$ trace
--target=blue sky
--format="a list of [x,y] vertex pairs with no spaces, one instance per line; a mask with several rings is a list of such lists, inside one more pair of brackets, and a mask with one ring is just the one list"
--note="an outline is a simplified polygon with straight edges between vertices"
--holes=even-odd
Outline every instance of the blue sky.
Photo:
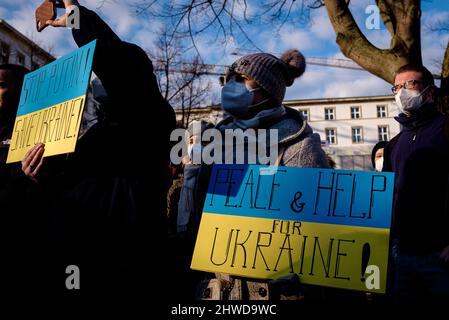
[[[268,23],[249,25],[245,26],[245,30],[250,36],[253,42],[264,51],[278,55],[291,48],[297,48],[307,57],[345,58],[335,42],[335,35],[324,8],[310,11],[311,22],[302,25],[286,23],[279,32],[275,32],[275,28]],[[345,97],[389,94],[390,85],[364,71],[358,71],[309,65],[304,75],[295,81],[294,85],[287,89],[286,99]],[[47,28],[41,33],[35,32],[34,17],[34,10],[43,1],[39,0],[0,0],[0,18],[5,20],[56,56],[61,56],[76,48],[69,30],[62,28],[57,29]],[[137,44],[150,51],[154,49],[157,30],[163,26],[162,22],[144,15],[136,16],[135,11],[129,4],[136,1],[127,1],[109,0],[97,11],[122,39]],[[213,42],[215,30],[210,30],[197,37],[197,45],[205,63],[228,65],[239,57],[231,54],[235,51],[256,50],[242,40],[230,37],[226,41],[226,47],[220,41]],[[439,64],[442,60],[445,48],[449,40],[449,35],[427,32],[423,27],[422,34],[423,60],[432,72],[439,73]],[[390,40],[388,31],[381,25],[380,29],[368,30],[365,26],[365,21],[368,16],[365,12],[366,6],[375,4],[375,0],[351,0],[351,10],[362,31],[373,44],[388,49]],[[423,0],[422,27],[433,21],[449,19],[449,0]],[[99,0],[79,0],[81,4],[93,9],[98,8]],[[220,88],[216,79],[212,78],[214,100],[218,99]],[[255,1],[249,1],[249,13],[253,8]]]

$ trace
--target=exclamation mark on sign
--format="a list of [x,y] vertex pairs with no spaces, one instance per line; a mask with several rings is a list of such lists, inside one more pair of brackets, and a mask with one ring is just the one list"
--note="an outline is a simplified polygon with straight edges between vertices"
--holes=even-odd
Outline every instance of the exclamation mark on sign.
[[362,254],[361,273],[362,275],[361,281],[364,282],[365,280],[364,276],[367,268],[370,256],[370,247],[369,243],[366,243],[363,245]]

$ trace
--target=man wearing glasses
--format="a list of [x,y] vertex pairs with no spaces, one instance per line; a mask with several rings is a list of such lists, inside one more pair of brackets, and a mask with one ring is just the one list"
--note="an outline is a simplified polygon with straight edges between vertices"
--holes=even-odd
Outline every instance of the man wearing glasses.
[[449,198],[449,133],[449,118],[438,111],[436,105],[437,93],[432,74],[423,66],[406,65],[400,68],[395,74],[394,86],[392,90],[401,113],[395,118],[404,128],[386,147],[383,171],[395,171],[395,183],[392,230],[393,246],[392,250],[395,266],[393,289],[394,299],[399,302],[421,301],[425,299],[440,301],[449,301]]

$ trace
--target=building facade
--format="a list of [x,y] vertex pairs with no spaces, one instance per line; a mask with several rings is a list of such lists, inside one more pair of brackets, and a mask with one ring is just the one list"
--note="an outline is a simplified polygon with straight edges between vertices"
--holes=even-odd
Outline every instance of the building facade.
[[49,63],[55,60],[55,58],[27,37],[21,33],[5,21],[0,19],[0,64],[8,63],[21,65],[31,70],[37,69],[44,65]]
[[328,155],[335,161],[337,169],[358,170],[373,170],[371,162],[371,150],[378,141],[388,141],[400,132],[400,124],[393,118],[399,114],[393,96],[370,96],[368,97],[358,97],[302,100],[285,101],[284,105],[300,110],[313,129],[320,134],[323,147]]
[[[320,135],[323,148],[330,157],[335,161],[337,169],[354,170],[373,170],[371,162],[371,150],[378,141],[388,141],[400,132],[400,124],[393,118],[399,114],[393,96],[369,96],[367,97],[358,97],[296,100],[283,101],[284,105],[300,111],[316,133]],[[202,119],[214,123],[220,121],[224,116],[219,105],[207,108],[193,109],[190,114],[189,121]],[[181,112],[176,110],[177,118],[180,119]]]

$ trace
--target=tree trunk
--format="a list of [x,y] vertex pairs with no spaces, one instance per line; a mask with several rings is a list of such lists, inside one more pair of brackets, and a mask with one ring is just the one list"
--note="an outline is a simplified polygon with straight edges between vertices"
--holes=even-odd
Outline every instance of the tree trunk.
[[442,67],[441,80],[440,91],[441,95],[440,100],[440,108],[445,114],[449,113],[449,42],[448,44],[445,53]]
[[369,72],[381,78],[390,83],[394,83],[394,72],[403,65],[410,63],[421,63],[420,18],[421,13],[420,6],[420,0],[376,0],[381,16],[392,37],[389,49],[380,49],[371,44],[366,38],[356,23],[347,5],[345,0],[324,0],[328,15],[333,26],[336,36],[336,41],[344,55],[352,60]]

